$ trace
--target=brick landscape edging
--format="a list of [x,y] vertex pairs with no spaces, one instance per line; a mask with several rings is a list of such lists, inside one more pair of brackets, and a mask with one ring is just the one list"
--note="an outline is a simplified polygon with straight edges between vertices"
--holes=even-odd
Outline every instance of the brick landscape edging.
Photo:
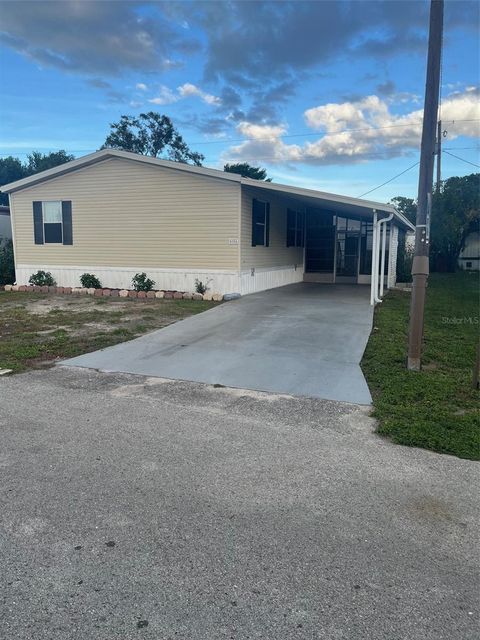
[[170,290],[140,291],[121,289],[103,289],[75,287],[37,286],[27,285],[4,285],[4,291],[63,294],[90,295],[96,297],[126,297],[143,300],[160,299],[177,299],[198,300],[221,302],[224,298],[223,294],[206,292],[208,293],[203,294]]

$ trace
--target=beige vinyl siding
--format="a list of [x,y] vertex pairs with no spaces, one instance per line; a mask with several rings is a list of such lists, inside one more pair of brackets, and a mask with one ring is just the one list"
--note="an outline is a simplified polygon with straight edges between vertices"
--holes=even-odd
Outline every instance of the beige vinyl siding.
[[[232,238],[238,239],[240,184],[125,159],[114,158],[105,160],[11,194],[17,264],[60,265],[92,265],[116,267],[234,269],[239,268],[239,246],[228,242]],[[72,200],[73,246],[34,244],[32,202],[38,200]]]
[[[241,229],[241,269],[278,267],[297,264],[299,267],[303,267],[303,247],[286,247],[287,208],[296,208],[289,200],[273,193],[242,186]],[[254,198],[264,202],[270,202],[270,222],[269,247],[259,246],[252,247],[252,202]]]

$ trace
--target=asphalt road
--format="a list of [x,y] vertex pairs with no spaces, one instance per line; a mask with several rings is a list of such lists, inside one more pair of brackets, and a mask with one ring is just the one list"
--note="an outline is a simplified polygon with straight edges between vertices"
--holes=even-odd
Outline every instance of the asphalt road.
[[478,464],[394,445],[374,435],[368,408],[314,399],[303,399],[79,369],[55,369],[0,379],[0,589],[0,637],[10,640],[248,639],[403,640],[471,640],[478,637]]

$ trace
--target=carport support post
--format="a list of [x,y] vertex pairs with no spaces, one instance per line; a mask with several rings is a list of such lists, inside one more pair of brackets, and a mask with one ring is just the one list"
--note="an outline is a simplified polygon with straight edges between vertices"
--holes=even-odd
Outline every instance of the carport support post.
[[375,266],[376,260],[377,234],[377,212],[374,208],[373,213],[373,221],[372,244],[372,255],[371,278],[371,288],[370,303],[372,306],[375,304],[376,290]]
[[380,274],[381,272],[380,281],[380,299],[384,294],[384,288],[385,266],[386,239],[387,229],[387,221],[382,224],[382,242],[381,261],[381,265]]
[[392,220],[390,223],[389,247],[389,257],[387,267],[387,288],[390,289],[391,278],[392,274],[392,264],[393,242],[393,232],[394,226]]

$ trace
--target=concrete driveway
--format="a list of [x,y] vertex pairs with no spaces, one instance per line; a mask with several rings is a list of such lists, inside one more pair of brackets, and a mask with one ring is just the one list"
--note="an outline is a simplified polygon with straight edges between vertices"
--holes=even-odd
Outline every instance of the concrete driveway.
[[478,463],[394,445],[374,434],[368,408],[308,398],[296,398],[121,374],[103,374],[86,369],[65,368],[0,378],[0,637],[11,640],[478,640],[478,578]]
[[200,382],[364,404],[371,403],[370,393],[359,365],[371,330],[373,313],[369,300],[369,288],[362,286],[305,284],[301,283],[250,295],[131,341],[66,361],[68,365],[92,368],[104,371],[129,373]]

